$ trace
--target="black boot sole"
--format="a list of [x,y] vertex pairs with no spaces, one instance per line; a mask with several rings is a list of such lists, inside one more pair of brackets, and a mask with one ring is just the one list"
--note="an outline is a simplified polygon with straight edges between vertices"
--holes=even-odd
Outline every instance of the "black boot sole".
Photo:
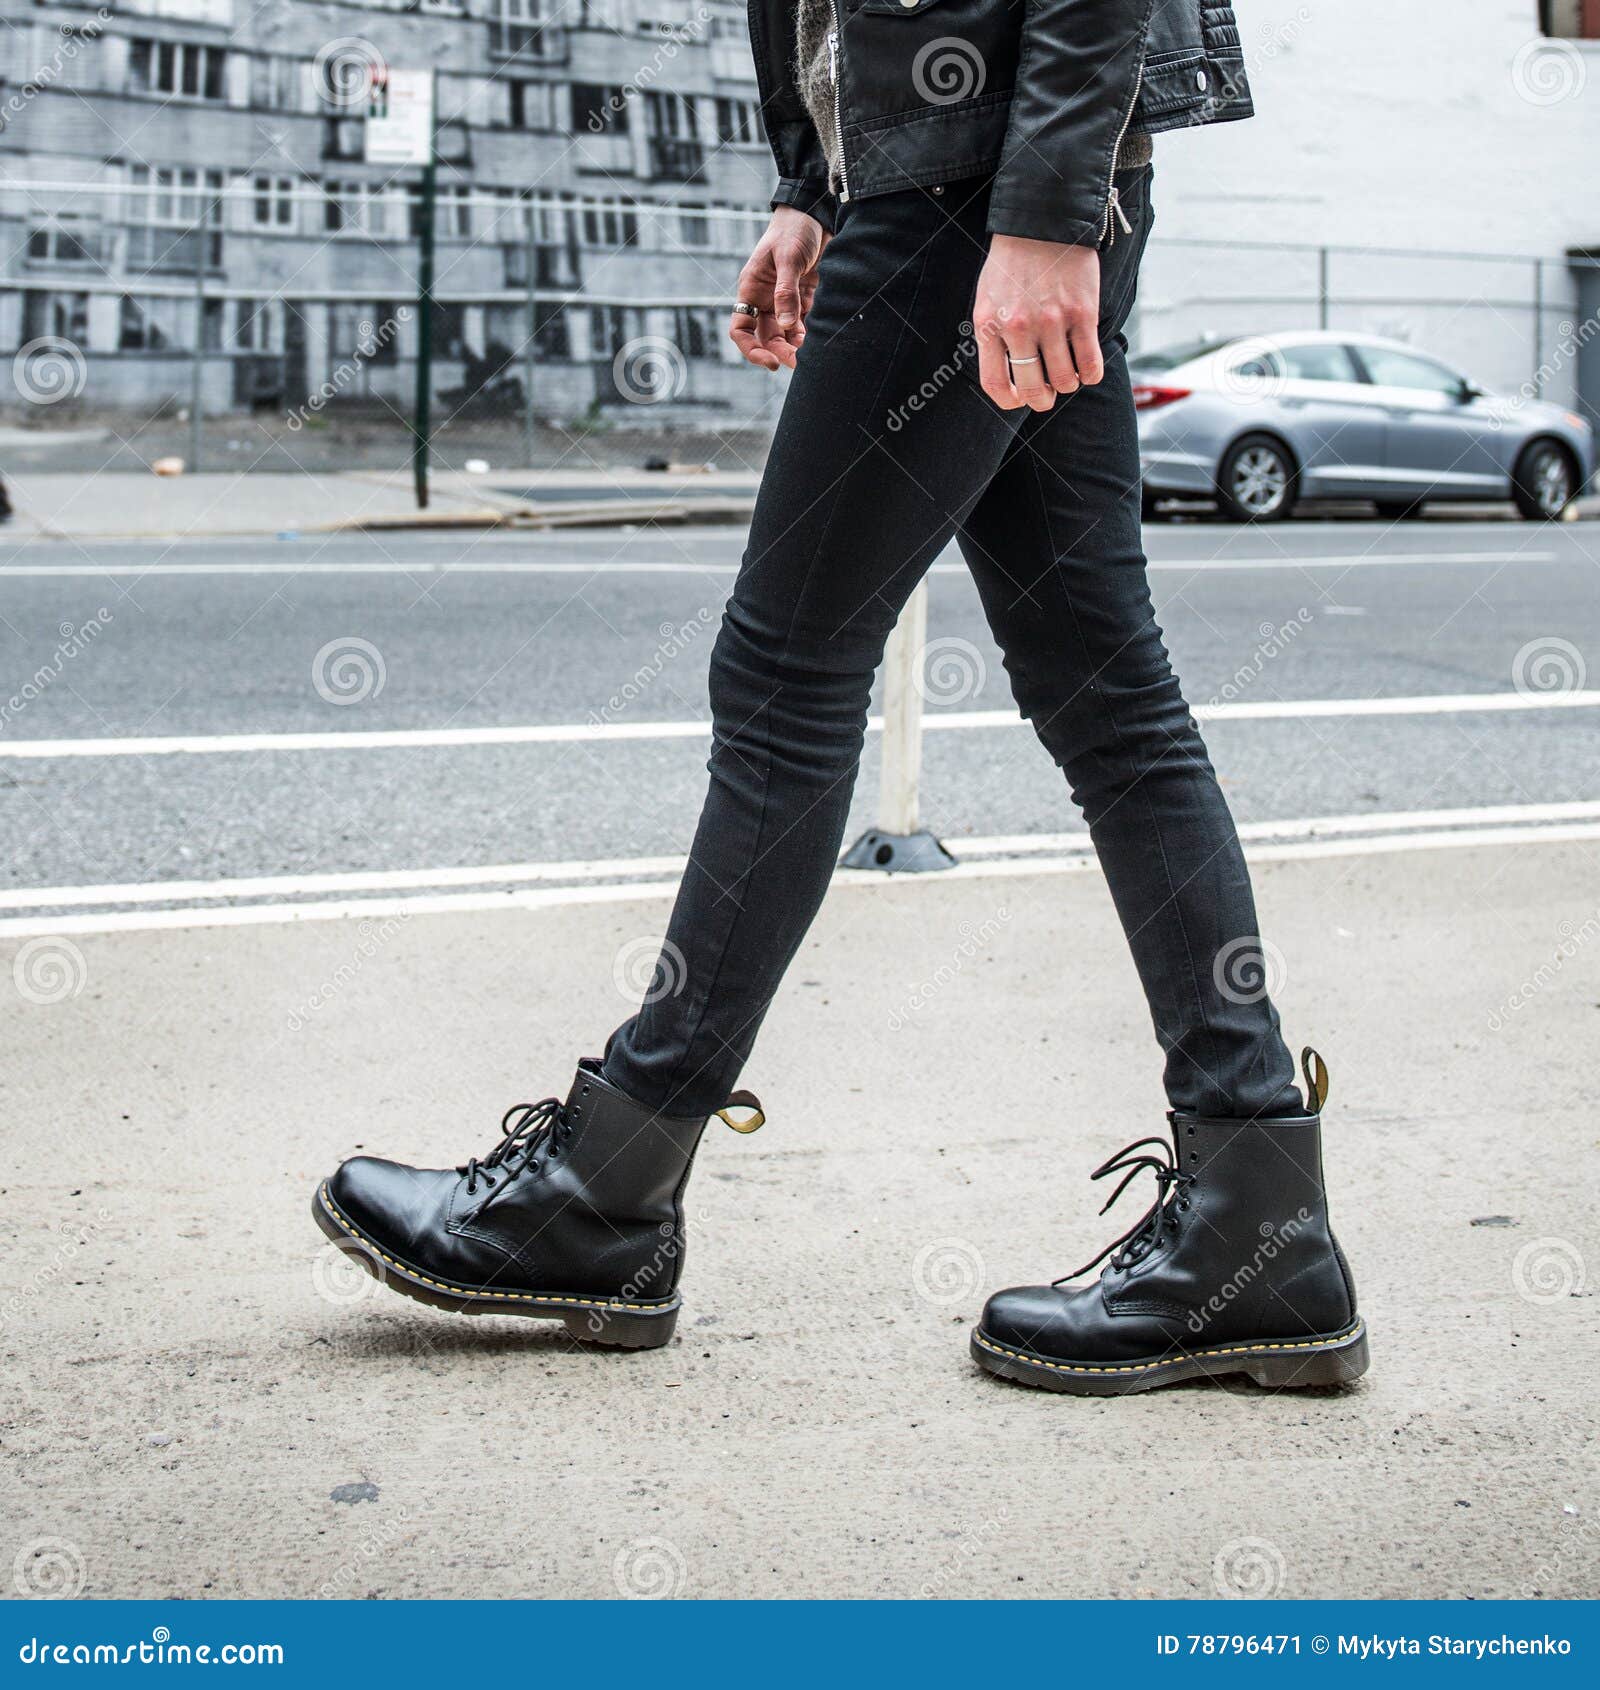
[[1257,1340],[1117,1364],[1071,1362],[1000,1344],[977,1327],[971,1336],[971,1353],[980,1367],[997,1376],[1054,1392],[1090,1396],[1130,1394],[1180,1381],[1245,1373],[1258,1385],[1273,1389],[1339,1385],[1355,1380],[1366,1372],[1370,1362],[1365,1322],[1360,1320],[1341,1333],[1277,1341]]
[[454,1285],[431,1276],[392,1255],[362,1233],[335,1205],[324,1183],[313,1196],[312,1215],[321,1231],[383,1286],[414,1300],[445,1312],[473,1315],[487,1313],[563,1321],[568,1335],[581,1341],[631,1349],[650,1349],[666,1345],[673,1336],[681,1305],[679,1299],[661,1303],[628,1302],[621,1299]]

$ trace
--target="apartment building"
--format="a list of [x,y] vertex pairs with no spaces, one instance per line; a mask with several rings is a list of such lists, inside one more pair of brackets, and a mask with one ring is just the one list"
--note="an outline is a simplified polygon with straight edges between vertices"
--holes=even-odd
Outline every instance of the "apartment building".
[[0,0],[0,350],[54,337],[77,349],[86,404],[135,408],[190,401],[196,333],[206,352],[200,375],[204,409],[299,406],[309,397],[400,408],[408,401],[419,316],[415,307],[421,170],[367,162],[364,121],[385,68],[436,71],[438,184],[435,342],[438,390],[460,406],[514,398],[531,332],[537,355],[535,406],[546,417],[659,400],[733,414],[768,399],[737,371],[724,335],[727,298],[771,187],[742,5],[735,0],[103,0],[103,4]]

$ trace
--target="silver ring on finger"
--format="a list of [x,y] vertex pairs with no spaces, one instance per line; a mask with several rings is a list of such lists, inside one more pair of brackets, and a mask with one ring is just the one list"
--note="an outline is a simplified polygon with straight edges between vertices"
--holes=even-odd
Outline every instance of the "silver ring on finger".
[[760,314],[758,307],[748,303],[740,301],[733,305],[732,310],[735,315],[742,315],[757,319]]

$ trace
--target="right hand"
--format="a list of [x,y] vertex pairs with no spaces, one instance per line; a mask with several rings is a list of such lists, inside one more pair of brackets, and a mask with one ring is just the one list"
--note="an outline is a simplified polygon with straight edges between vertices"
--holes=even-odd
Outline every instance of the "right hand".
[[758,307],[759,317],[734,312],[728,333],[747,361],[771,372],[783,365],[793,370],[817,283],[817,264],[830,237],[819,221],[793,208],[785,206],[775,209],[771,223],[755,247],[738,280],[737,300]]

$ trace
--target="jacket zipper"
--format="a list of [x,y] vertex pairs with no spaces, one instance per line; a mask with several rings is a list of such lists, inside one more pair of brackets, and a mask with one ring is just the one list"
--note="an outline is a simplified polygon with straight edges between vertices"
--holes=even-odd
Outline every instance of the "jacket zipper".
[[832,84],[832,100],[836,147],[838,155],[839,199],[842,204],[850,200],[848,172],[846,164],[842,123],[840,82],[841,36],[837,0],[829,0],[834,26],[828,36],[829,65]]
[[1132,234],[1132,226],[1121,206],[1119,191],[1115,183],[1116,164],[1133,119],[1134,113],[1142,87],[1145,48],[1141,45],[1139,64],[1132,93],[1114,146],[1110,175],[1108,179],[1105,211],[1099,245],[1115,244],[1114,218],[1124,234]]

